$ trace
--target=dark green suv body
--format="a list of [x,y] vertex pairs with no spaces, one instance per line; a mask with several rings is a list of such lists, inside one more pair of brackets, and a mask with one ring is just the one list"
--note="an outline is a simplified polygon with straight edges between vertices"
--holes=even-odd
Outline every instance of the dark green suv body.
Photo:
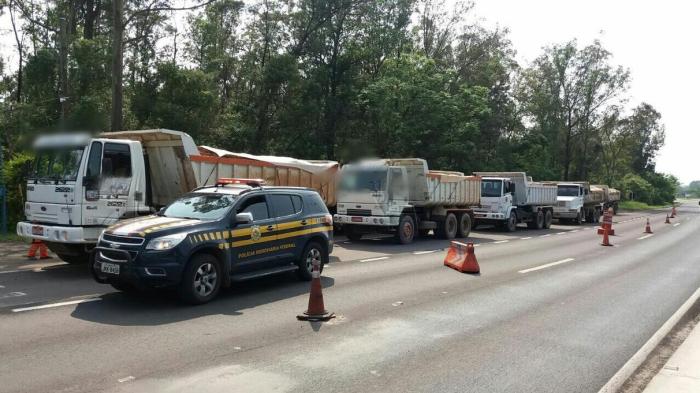
[[105,230],[93,252],[92,271],[97,282],[112,284],[118,290],[129,290],[147,287],[177,287],[179,294],[185,301],[196,304],[204,303],[214,298],[222,286],[229,286],[233,282],[274,274],[295,271],[302,280],[310,280],[313,260],[320,260],[322,265],[327,263],[333,246],[332,229],[332,218],[321,198],[314,190],[288,187],[263,187],[222,180],[216,186],[202,187],[177,200],[155,215],[123,221]]

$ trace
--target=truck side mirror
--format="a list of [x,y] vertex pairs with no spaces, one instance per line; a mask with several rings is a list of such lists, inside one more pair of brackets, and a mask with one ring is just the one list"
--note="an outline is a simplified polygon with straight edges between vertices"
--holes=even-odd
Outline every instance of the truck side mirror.
[[249,224],[253,223],[253,217],[252,213],[246,212],[242,212],[244,213],[240,213],[236,214],[235,219],[235,223],[240,225],[241,224]]

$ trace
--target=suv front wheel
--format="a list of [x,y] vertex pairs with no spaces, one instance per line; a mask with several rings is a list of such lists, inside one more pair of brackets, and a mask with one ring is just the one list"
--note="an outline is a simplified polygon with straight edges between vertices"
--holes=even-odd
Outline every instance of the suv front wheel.
[[219,292],[221,285],[222,276],[219,261],[214,256],[207,254],[198,254],[193,257],[186,268],[181,282],[178,289],[179,296],[184,301],[191,304],[203,304],[212,300]]
[[329,256],[326,250],[316,241],[312,241],[307,244],[301,258],[298,262],[298,266],[297,273],[300,279],[304,281],[310,281],[312,277],[313,264],[315,260],[320,264],[319,273],[323,272],[323,266],[329,261]]

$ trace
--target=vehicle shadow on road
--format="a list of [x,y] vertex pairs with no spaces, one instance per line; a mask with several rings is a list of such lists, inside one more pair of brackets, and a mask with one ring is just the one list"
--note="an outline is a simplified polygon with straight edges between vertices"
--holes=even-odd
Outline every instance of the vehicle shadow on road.
[[[263,278],[242,283],[235,283],[234,287],[222,290],[217,298],[207,304],[196,306],[187,305],[178,300],[173,291],[155,291],[131,294],[115,292],[101,296],[102,301],[78,304],[71,316],[85,321],[118,326],[156,326],[188,320],[210,315],[223,315],[240,316],[244,310],[309,293],[309,283],[300,281],[292,275],[282,275],[278,277]],[[333,287],[335,279],[323,276],[321,280],[323,288]],[[298,313],[305,311],[300,309]]]

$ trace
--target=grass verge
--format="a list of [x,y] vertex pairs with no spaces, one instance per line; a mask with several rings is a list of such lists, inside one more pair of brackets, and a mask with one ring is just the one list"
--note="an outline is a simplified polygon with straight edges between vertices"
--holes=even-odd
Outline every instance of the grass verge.
[[619,204],[619,208],[626,210],[649,210],[667,208],[671,206],[667,205],[650,205],[643,202],[635,201],[621,201]]

